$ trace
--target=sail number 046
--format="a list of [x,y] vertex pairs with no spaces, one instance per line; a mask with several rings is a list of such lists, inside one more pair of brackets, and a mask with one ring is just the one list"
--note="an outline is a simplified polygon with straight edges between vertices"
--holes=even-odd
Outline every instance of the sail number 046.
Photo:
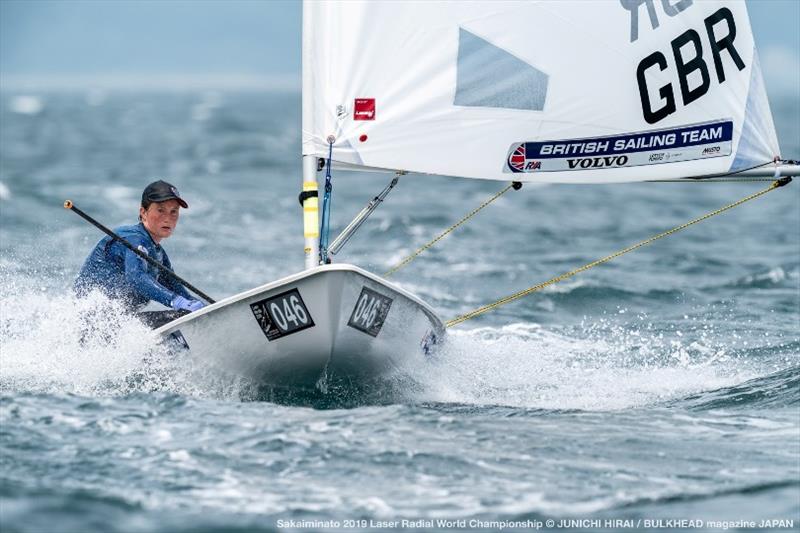
[[[269,305],[270,314],[279,328],[284,331],[288,331],[292,327],[296,328],[308,324],[308,314],[304,307],[299,300],[299,295],[292,294],[287,298],[271,302]],[[291,321],[292,326],[288,325]]]
[[363,287],[349,320],[348,325],[374,337],[378,335],[388,314],[392,301],[393,300],[370,289]]
[[311,316],[298,290],[293,288],[292,290],[279,294],[273,297],[250,304],[251,309],[256,319],[269,341],[297,332],[315,325]]
[[381,303],[378,299],[373,298],[367,293],[362,293],[356,306],[353,317],[355,322],[359,323],[369,330],[374,324],[377,316],[381,309]]

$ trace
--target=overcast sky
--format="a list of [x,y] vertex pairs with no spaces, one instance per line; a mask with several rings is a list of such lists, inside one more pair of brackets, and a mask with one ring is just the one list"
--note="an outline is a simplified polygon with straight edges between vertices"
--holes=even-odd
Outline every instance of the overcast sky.
[[[300,88],[301,4],[297,0],[139,0],[0,0],[0,82],[7,87],[28,80],[83,84],[152,85],[192,80],[197,84],[211,83]],[[771,92],[800,92],[800,0],[748,0],[748,7],[767,85]]]

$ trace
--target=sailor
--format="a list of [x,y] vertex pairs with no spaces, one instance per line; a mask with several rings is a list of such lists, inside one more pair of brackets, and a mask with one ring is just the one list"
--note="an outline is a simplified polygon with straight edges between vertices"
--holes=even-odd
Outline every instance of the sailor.
[[[98,242],[85,261],[74,284],[76,295],[82,296],[97,288],[111,298],[119,301],[131,311],[138,311],[152,300],[171,308],[176,311],[156,313],[140,313],[139,318],[152,327],[157,327],[183,314],[201,309],[205,305],[190,295],[183,285],[166,272],[150,264],[118,241],[106,236]],[[159,243],[172,235],[178,222],[180,208],[188,208],[188,204],[181,198],[176,187],[162,180],[148,184],[142,193],[138,224],[118,227],[113,231],[120,237],[172,271],[170,260]]]

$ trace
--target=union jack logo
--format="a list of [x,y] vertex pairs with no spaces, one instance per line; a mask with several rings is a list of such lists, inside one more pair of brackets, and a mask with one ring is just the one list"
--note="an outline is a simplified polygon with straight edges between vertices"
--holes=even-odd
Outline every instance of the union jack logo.
[[526,159],[525,154],[525,143],[519,145],[517,149],[511,154],[508,160],[508,163],[512,170],[523,173]]

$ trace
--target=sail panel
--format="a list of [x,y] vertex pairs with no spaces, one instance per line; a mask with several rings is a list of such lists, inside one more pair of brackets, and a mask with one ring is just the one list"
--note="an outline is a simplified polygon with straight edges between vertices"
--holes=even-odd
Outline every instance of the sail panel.
[[757,55],[754,55],[753,67],[751,73],[750,87],[746,104],[743,127],[735,158],[731,165],[730,172],[736,172],[755,167],[763,163],[763,154],[771,152],[776,154],[780,153],[778,141],[773,121]]
[[334,137],[333,159],[345,165],[462,177],[547,183],[599,183],[640,181],[723,174],[738,166],[770,162],[778,150],[744,1],[683,0],[666,2],[644,0],[439,2],[304,1],[303,70],[303,155],[328,156],[328,137]]

